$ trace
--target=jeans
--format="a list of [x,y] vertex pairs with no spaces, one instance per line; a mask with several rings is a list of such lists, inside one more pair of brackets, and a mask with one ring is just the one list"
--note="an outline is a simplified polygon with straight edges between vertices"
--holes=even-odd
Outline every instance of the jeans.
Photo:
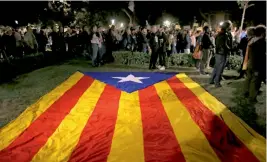
[[208,49],[203,49],[202,52],[202,54],[200,62],[200,73],[205,73],[205,71],[204,71],[207,64],[210,53],[210,50]]
[[215,63],[213,71],[211,75],[211,82],[213,82],[217,85],[221,84],[220,83],[221,78],[225,65],[227,56],[225,55],[215,54]]
[[91,46],[92,48],[92,65],[95,66],[96,66],[97,62],[97,60],[99,49],[98,44],[94,43],[93,42]]
[[171,54],[177,54],[177,52],[176,45],[174,44],[172,44],[171,50]]
[[190,49],[184,49],[184,53],[189,54],[190,54]]

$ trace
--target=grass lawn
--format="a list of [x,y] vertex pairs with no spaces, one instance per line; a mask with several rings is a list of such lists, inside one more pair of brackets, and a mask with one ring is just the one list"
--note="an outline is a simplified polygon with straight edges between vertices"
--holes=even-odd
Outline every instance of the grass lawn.
[[[37,101],[39,98],[53,89],[78,70],[83,71],[99,71],[103,72],[114,71],[150,71],[145,67],[129,66],[114,64],[107,65],[97,68],[92,68],[87,61],[76,59],[77,60],[72,60],[60,65],[46,67],[29,73],[25,74],[19,76],[11,82],[0,85],[0,128],[2,127],[14,119],[30,105]],[[180,73],[184,72],[206,89],[210,93],[223,103],[233,112],[263,136],[266,136],[265,132],[266,126],[266,88],[264,84],[262,87],[262,94],[258,97],[259,103],[254,106],[249,106],[245,99],[240,96],[242,87],[243,80],[235,80],[230,78],[239,75],[234,71],[225,71],[225,77],[228,79],[222,83],[223,87],[217,89],[213,86],[208,84],[209,76],[199,76],[197,72],[194,68],[176,68],[172,67],[165,71],[170,71]]]

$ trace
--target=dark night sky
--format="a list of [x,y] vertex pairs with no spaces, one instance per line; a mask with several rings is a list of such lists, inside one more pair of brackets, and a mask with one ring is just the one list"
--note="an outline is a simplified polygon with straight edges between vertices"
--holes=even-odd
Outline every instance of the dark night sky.
[[[167,12],[180,19],[184,24],[188,23],[192,21],[195,15],[197,19],[201,18],[199,12],[200,7],[203,11],[216,10],[227,10],[232,12],[234,16],[233,19],[241,20],[242,11],[238,7],[236,1],[206,1],[202,2],[198,1],[195,2],[191,1],[168,1],[170,2],[162,1],[154,1],[156,2],[148,1],[143,2],[141,1],[135,1],[135,7],[137,14],[138,12],[137,16],[141,21],[145,21],[147,19],[148,15],[152,15],[151,20],[154,21],[160,16],[161,11],[165,10]],[[15,19],[21,22],[25,22],[32,21],[36,20],[37,15],[42,13],[45,7],[47,7],[47,2],[42,1],[28,2],[18,2],[10,1],[8,2],[0,2],[0,24],[13,23]],[[253,20],[255,24],[261,23],[266,24],[266,1],[252,1],[255,5],[247,10],[246,17],[247,20]],[[93,2],[89,2],[99,4],[105,8],[112,7],[114,9],[127,4],[123,1],[115,2]]]

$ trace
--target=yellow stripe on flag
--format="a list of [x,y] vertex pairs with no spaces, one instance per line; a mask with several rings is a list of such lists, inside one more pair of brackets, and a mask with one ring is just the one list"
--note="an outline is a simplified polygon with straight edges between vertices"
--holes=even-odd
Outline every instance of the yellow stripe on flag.
[[83,129],[85,126],[94,109],[99,98],[104,90],[105,84],[96,80],[95,80],[89,88],[85,92],[81,97],[76,105],[72,109],[70,113],[66,116],[52,136],[50,137],[46,143],[33,158],[32,162],[38,162],[42,161],[57,162],[68,161],[71,154],[78,142]]
[[210,145],[205,136],[201,130],[192,119],[189,113],[186,108],[177,97],[170,87],[166,81],[164,81],[154,85],[161,100],[164,107],[166,113],[172,126],[181,149],[186,161],[189,162],[203,161],[208,162],[220,162],[220,161],[216,154]]
[[220,102],[214,97],[206,91],[198,84],[184,74],[179,74],[175,76],[188,88],[196,95],[201,102],[215,114],[221,118],[226,124],[234,133],[246,146],[261,162],[266,161],[266,139],[261,136],[251,128],[244,122],[239,118],[236,116]]
[[29,107],[18,117],[9,124],[0,130],[0,150],[4,149],[23,132],[26,128],[44,112],[57,100],[68,90],[74,85],[82,78],[83,74],[79,72],[77,72],[74,74],[64,82],[49,93],[44,96],[41,98],[34,104]]
[[130,94],[122,91],[119,105],[118,116],[116,123],[111,149],[110,153],[108,157],[108,162],[144,162],[144,153],[142,123],[138,92],[134,92]]

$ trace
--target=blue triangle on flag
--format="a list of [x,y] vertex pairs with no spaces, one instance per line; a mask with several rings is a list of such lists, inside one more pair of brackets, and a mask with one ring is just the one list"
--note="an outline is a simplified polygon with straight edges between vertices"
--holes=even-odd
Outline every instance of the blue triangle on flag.
[[178,73],[169,73],[149,72],[83,72],[84,74],[93,78],[100,81],[115,87],[123,91],[130,93],[139,90],[143,89],[161,81],[166,80],[176,75]]

